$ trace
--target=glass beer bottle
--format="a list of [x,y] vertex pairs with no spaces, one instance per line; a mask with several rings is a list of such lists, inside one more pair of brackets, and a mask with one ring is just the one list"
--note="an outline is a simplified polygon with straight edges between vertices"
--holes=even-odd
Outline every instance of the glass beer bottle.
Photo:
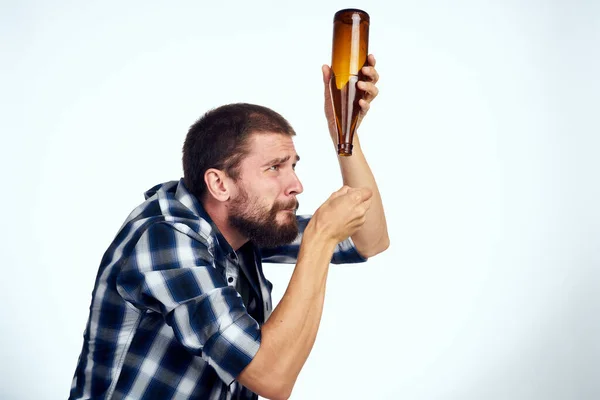
[[333,101],[333,109],[336,122],[338,137],[338,154],[342,156],[352,156],[353,139],[357,124],[360,108],[358,102],[363,96],[363,92],[356,87],[357,82],[363,77],[361,70],[363,66],[367,65],[368,47],[368,40],[370,17],[366,12],[356,9],[345,9],[337,12],[334,16],[333,43],[332,48],[332,77],[330,83],[330,88]]

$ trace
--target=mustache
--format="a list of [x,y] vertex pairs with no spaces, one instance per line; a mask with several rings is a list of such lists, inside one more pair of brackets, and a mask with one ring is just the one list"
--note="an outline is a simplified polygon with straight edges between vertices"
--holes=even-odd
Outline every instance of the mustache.
[[299,203],[297,199],[290,199],[289,201],[281,202],[276,203],[273,207],[273,212],[275,212],[283,210],[292,210],[292,209],[296,212],[299,207]]

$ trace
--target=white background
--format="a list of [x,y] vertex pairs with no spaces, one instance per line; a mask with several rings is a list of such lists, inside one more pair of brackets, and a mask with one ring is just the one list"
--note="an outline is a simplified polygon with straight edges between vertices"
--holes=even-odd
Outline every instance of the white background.
[[[304,184],[300,213],[311,213],[341,182],[322,111],[321,64],[329,63],[333,13],[344,7],[360,7],[371,13],[371,51],[377,56],[381,93],[361,129],[362,144],[382,190],[392,248],[361,266],[337,266],[331,269],[324,315],[315,347],[298,381],[291,399],[600,399],[600,193],[599,184],[600,3],[592,1],[491,1],[349,2],[308,0],[289,5],[282,1],[98,2],[3,2],[0,10],[1,204],[2,209],[0,306],[0,398],[5,399],[66,399],[81,346],[94,279],[100,259],[127,214],[142,201],[142,193],[155,184],[181,177],[181,149],[187,129],[206,109],[242,100],[271,107],[286,116],[298,132],[295,142],[302,159],[297,170]],[[280,299],[293,267],[266,265],[266,272],[275,285],[275,301]]]

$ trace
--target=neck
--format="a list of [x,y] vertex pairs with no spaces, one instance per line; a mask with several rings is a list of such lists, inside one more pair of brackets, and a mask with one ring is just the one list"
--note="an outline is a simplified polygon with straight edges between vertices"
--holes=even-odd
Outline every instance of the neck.
[[219,230],[220,232],[227,241],[234,251],[236,251],[248,241],[248,238],[240,234],[237,229],[231,226],[228,219],[228,209],[224,202],[217,201],[209,196],[201,202],[203,207]]

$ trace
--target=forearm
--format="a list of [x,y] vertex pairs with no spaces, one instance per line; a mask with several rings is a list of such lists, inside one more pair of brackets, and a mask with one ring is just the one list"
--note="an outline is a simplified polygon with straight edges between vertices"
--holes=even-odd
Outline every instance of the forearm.
[[241,383],[265,397],[282,398],[289,396],[299,373],[309,355],[315,341],[322,314],[328,268],[335,244],[322,241],[310,231],[310,224],[305,232],[299,255],[297,264],[285,294],[261,330],[262,336],[260,348],[253,360],[238,378]]
[[360,145],[359,139],[355,135],[354,140],[353,155],[348,157],[338,156],[339,163],[343,180],[343,184],[352,187],[361,187],[370,189],[373,194],[371,201],[371,206],[366,216],[366,220],[363,226],[351,237],[359,253],[367,258],[375,255],[385,250],[389,245],[389,240],[385,215],[381,198],[377,184]]

